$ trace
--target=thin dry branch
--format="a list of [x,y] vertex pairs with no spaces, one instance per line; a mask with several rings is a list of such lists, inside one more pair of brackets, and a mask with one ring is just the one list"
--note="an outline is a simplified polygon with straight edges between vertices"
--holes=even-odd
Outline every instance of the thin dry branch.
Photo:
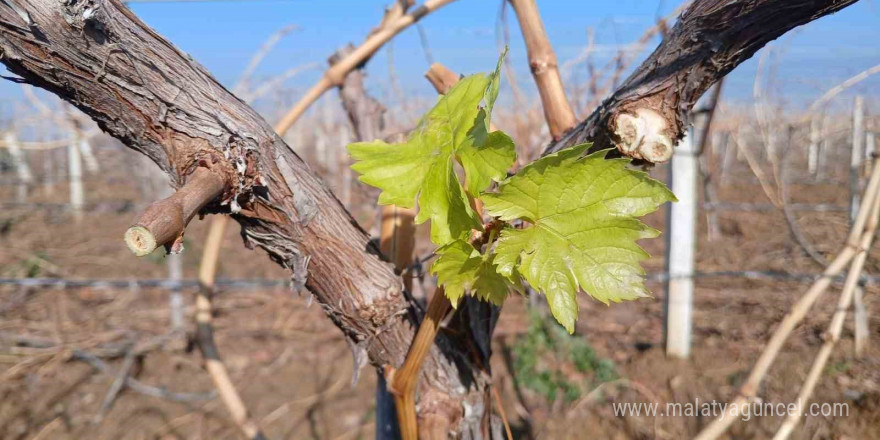
[[808,107],[808,114],[812,114],[836,96],[851,87],[863,81],[872,75],[880,73],[880,65],[876,65],[851,77],[830,89]]
[[851,265],[835,311],[826,332],[823,336],[825,340],[816,357],[798,395],[796,410],[789,413],[785,420],[773,438],[773,440],[786,440],[803,417],[804,406],[809,400],[833,350],[840,337],[846,314],[852,303],[866,259],[875,235],[880,214],[880,197],[875,196],[871,203],[871,213],[866,230],[859,244],[860,248]]
[[[658,19],[654,25],[644,31],[642,35],[633,43],[625,45],[612,60],[608,61],[599,71],[591,75],[587,88],[591,93],[591,98],[585,108],[595,108],[605,96],[613,90],[620,78],[636,59],[636,55],[641,54],[649,42],[658,35],[664,36],[668,30],[668,23],[674,20],[689,3],[684,2],[666,16]],[[598,81],[614,66],[610,77],[599,87]]]
[[694,440],[713,440],[722,435],[739,416],[744,407],[756,396],[759,386],[786,340],[797,324],[801,322],[816,301],[830,285],[834,277],[846,267],[861,250],[861,244],[869,234],[865,230],[865,226],[880,187],[880,161],[874,169],[858,214],[845,246],[825,270],[822,277],[816,281],[812,285],[802,296],[780,323],[761,355],[756,362],[747,380],[740,388],[738,397],[727,406],[728,410],[699,433]]
[[506,412],[503,407],[503,402],[496,386],[492,386],[492,392],[493,398],[504,427],[507,440],[514,440]]
[[223,236],[229,220],[228,216],[217,216],[212,223],[206,240],[199,272],[199,279],[200,287],[196,301],[196,331],[194,337],[194,341],[202,354],[205,364],[205,368],[209,374],[223,402],[230,414],[234,423],[249,440],[266,440],[265,436],[255,421],[251,418],[243,400],[237,390],[220,355],[214,338],[212,300],[219,257]]
[[[114,377],[118,377],[113,370],[101,357],[118,357],[130,354],[136,357],[141,356],[159,345],[167,339],[164,335],[133,348],[129,344],[121,348],[100,349],[92,352],[81,349],[71,349],[69,359],[87,363],[101,373]],[[123,381],[124,385],[133,391],[144,395],[177,402],[186,402],[210,400],[215,397],[215,392],[201,393],[183,393],[169,391],[163,388],[148,385],[126,374]],[[19,335],[0,335],[4,339],[11,341],[16,346],[43,349],[52,349],[57,352],[62,352],[67,348],[58,345],[56,341]],[[57,353],[53,352],[46,354],[54,355]],[[7,377],[13,376],[7,373]]]
[[548,146],[547,153],[590,140],[596,150],[616,146],[621,154],[655,163],[670,160],[674,143],[683,136],[691,109],[706,90],[765,45],[793,28],[837,11],[855,2],[855,0],[697,0],[689,3],[675,25],[658,47],[629,77],[626,81],[585,120],[558,141]]
[[300,29],[294,24],[290,24],[283,27],[268,37],[258,51],[254,54],[245,68],[233,90],[235,94],[243,93],[251,88],[250,83],[253,74],[265,58],[280,41],[287,35],[294,31]]
[[193,172],[186,183],[170,197],[152,204],[135,220],[133,225],[125,233],[125,241],[131,251],[138,256],[144,256],[150,254],[159,246],[164,245],[171,250],[180,251],[175,249],[181,240],[185,229],[191,219],[210,202],[222,194],[227,185],[226,178],[222,175],[206,167],[198,166]]
[[788,138],[789,145],[784,154],[780,168],[780,177],[779,181],[780,189],[780,200],[783,212],[790,232],[795,240],[809,257],[821,267],[824,267],[828,265],[827,259],[820,253],[815,248],[801,229],[791,204],[788,179],[789,164],[788,155],[791,151],[791,146],[792,136],[791,129],[789,129]]
[[452,307],[442,287],[438,287],[434,292],[429,302],[425,318],[420,325],[403,365],[397,370],[391,369],[387,370],[389,389],[395,396],[395,403],[397,410],[401,436],[403,440],[430,439],[445,439],[447,435],[445,430],[432,430],[423,428],[420,434],[417,422],[415,393],[421,368],[426,356],[436,337],[441,322]]
[[104,399],[101,404],[98,412],[93,419],[93,423],[98,424],[100,423],[107,411],[111,409],[117,397],[125,385],[125,381],[129,376],[133,367],[135,366],[136,357],[134,350],[130,349],[126,354],[114,380],[107,392]]
[[742,130],[732,139],[738,149],[745,158],[748,166],[757,179],[763,191],[772,204],[777,208],[781,206],[781,204],[777,197],[776,192],[768,181],[764,172],[757,158],[753,155],[751,150],[743,135]]
[[[76,140],[72,139],[66,139],[50,141],[18,141],[16,147],[22,150],[51,150],[70,146]],[[4,139],[0,139],[0,148],[11,148],[12,144]],[[99,132],[96,130],[92,130],[82,134],[83,138],[87,138],[92,137]]]
[[[273,260],[288,269],[297,285],[308,289],[321,304],[323,312],[340,328],[348,341],[377,368],[401,365],[418,323],[415,303],[403,293],[401,278],[379,256],[378,249],[327,187],[255,111],[225,89],[200,65],[148,27],[120,2],[108,0],[66,3],[49,0],[13,1],[0,4],[0,49],[3,53],[2,63],[22,79],[50,91],[78,107],[98,122],[102,129],[148,157],[176,182],[183,182],[203,157],[218,157],[229,177],[230,187],[213,211],[225,211],[239,201],[241,210],[233,216],[240,224],[246,245],[262,247]],[[445,417],[451,430],[464,436],[479,432],[490,378],[467,354],[462,334],[440,334],[425,364],[420,390],[431,393],[432,407],[420,406],[420,415]],[[466,407],[476,412],[474,418],[455,417]],[[31,24],[24,24],[16,9],[26,10]]]
[[568,101],[559,71],[557,57],[547,37],[535,0],[509,0],[517,15],[527,49],[530,68],[536,83],[544,110],[544,114],[552,137],[555,141],[566,132],[573,128],[577,123],[574,113]]
[[282,118],[275,126],[275,130],[282,137],[307,109],[313,103],[328,90],[342,85],[346,75],[353,69],[367,60],[380,48],[392,38],[430,13],[450,3],[455,0],[428,0],[413,11],[405,14],[398,8],[392,7],[386,13],[381,24],[364,42],[348,55],[331,66],[322,77]]
[[309,63],[291,68],[265,81],[258,87],[256,87],[249,91],[242,91],[242,99],[250,104],[268,93],[280,87],[283,83],[304,71],[314,69],[318,67],[318,63]]
[[[210,400],[215,397],[215,392],[201,393],[186,393],[172,392],[163,388],[147,385],[127,375],[124,380],[124,384],[133,391],[152,397],[178,402],[186,402]],[[94,355],[85,351],[75,350],[72,354],[71,359],[83,361],[102,373],[109,375],[114,375],[112,369],[105,362]]]
[[460,76],[440,63],[433,63],[425,74],[426,79],[430,82],[437,92],[439,94],[445,94],[460,80]]

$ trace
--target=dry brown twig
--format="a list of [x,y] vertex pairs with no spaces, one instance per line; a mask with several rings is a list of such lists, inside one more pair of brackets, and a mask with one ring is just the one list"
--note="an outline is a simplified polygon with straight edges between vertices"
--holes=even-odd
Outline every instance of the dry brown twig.
[[181,244],[183,233],[190,220],[203,208],[223,192],[227,184],[226,179],[223,175],[206,167],[198,166],[189,177],[186,183],[172,195],[165,199],[152,204],[134,221],[134,225],[127,230],[124,237],[126,243],[131,251],[138,256],[144,256],[150,254],[159,246],[164,245],[171,250]]
[[[643,51],[648,42],[659,34],[664,34],[668,27],[668,23],[673,21],[681,12],[688,2],[684,2],[664,18],[659,18],[653,26],[645,30],[641,36],[633,43],[629,44],[627,48],[619,50],[616,56],[597,71],[590,66],[592,70],[587,88],[590,92],[590,99],[586,104],[585,108],[590,109],[595,108],[605,96],[610,92],[622,75],[632,64],[636,60],[635,56]],[[573,60],[572,65],[590,60],[589,53],[583,53]],[[613,65],[614,69],[610,77],[599,87],[598,81],[611,69]]]
[[260,48],[252,57],[242,73],[237,83],[232,89],[236,94],[243,93],[251,89],[250,84],[253,74],[265,58],[284,37],[294,31],[300,28],[294,24],[290,24],[283,27],[274,33],[268,38],[264,42]]
[[[512,113],[515,139],[529,139],[528,120],[528,116],[531,112],[529,106],[519,86],[515,70],[513,67],[513,55],[508,52],[507,56],[504,58],[502,66],[504,74],[512,94],[513,102],[514,107],[521,110]],[[498,18],[496,25],[496,45],[499,53],[503,52],[505,48],[510,46],[510,34],[507,16],[507,12],[508,0],[502,0]],[[523,156],[530,157],[530,143],[527,143],[523,146],[528,149]],[[523,114],[527,115],[523,123]]]
[[503,402],[498,391],[497,387],[493,385],[491,388],[493,397],[499,414],[502,420],[506,435],[508,440],[513,440],[514,438],[510,426],[506,412],[503,407]]
[[251,103],[262,97],[281,86],[286,81],[304,71],[314,69],[318,67],[318,63],[308,63],[303,65],[294,67],[287,70],[278,75],[267,80],[257,87],[255,87],[248,91],[241,91],[242,99],[249,103]]
[[327,69],[322,77],[282,118],[275,126],[275,131],[282,137],[307,109],[325,92],[334,87],[341,86],[345,77],[350,71],[366,61],[381,47],[392,38],[430,13],[450,3],[455,0],[428,0],[410,13],[405,13],[407,9],[401,2],[397,2],[387,10],[380,25],[364,42],[348,55]]
[[808,109],[808,114],[810,116],[836,96],[851,87],[863,81],[872,75],[880,73],[880,65],[876,65],[861,72],[860,72],[828,90],[828,91],[810,105]]
[[781,204],[777,197],[776,192],[768,181],[764,172],[748,145],[747,140],[743,138],[742,130],[737,135],[733,137],[733,141],[746,160],[749,167],[752,172],[758,180],[763,191],[772,204],[777,207],[781,207]]
[[816,357],[798,395],[796,411],[790,412],[785,420],[773,438],[773,440],[787,440],[803,416],[804,406],[809,400],[833,350],[840,337],[847,311],[852,304],[855,290],[858,289],[858,283],[872,243],[875,235],[880,214],[880,198],[876,194],[871,202],[871,212],[865,232],[859,244],[859,250],[851,265],[835,311],[829,324],[828,331],[822,336],[825,340]]
[[[415,393],[422,364],[429,348],[433,345],[440,324],[452,305],[446,297],[442,287],[438,287],[430,299],[425,317],[420,325],[402,366],[398,369],[389,366],[386,371],[386,379],[389,391],[394,395],[395,406],[398,414],[398,424],[402,440],[414,440],[420,437],[417,419]],[[414,241],[414,231],[412,227],[413,216],[408,216],[409,228],[398,233],[398,224],[397,207],[387,206],[382,208],[382,230],[381,243],[382,251],[385,255],[395,257],[394,262],[397,270],[403,270],[411,263]],[[425,76],[440,94],[446,94],[460,78],[450,70],[435,62]],[[411,278],[406,276],[403,280],[411,285]],[[423,431],[422,436],[427,438],[431,435]],[[409,252],[403,262],[404,252]],[[391,208],[389,213],[386,208]]]
[[535,0],[509,0],[517,15],[527,49],[530,68],[539,92],[544,111],[545,118],[549,127],[551,136],[555,140],[576,125],[577,121],[569,103],[563,86],[558,67],[557,57],[547,37]]
[[202,354],[206,369],[234,423],[249,440],[265,440],[266,438],[257,424],[252,420],[242,399],[230,377],[228,371],[219,354],[214,337],[214,331],[212,323],[212,297],[214,289],[217,267],[223,236],[229,220],[227,216],[218,216],[212,223],[205,243],[205,247],[199,269],[199,279],[200,287],[196,301],[196,331],[194,337],[194,341]]
[[820,253],[815,248],[801,229],[796,216],[791,206],[788,180],[787,182],[789,167],[788,155],[791,150],[792,130],[790,129],[788,135],[788,146],[787,150],[783,155],[782,162],[780,166],[780,177],[779,182],[780,188],[780,201],[785,219],[795,242],[799,244],[806,254],[821,267],[826,267],[828,264],[827,259]]
[[425,74],[426,79],[430,82],[437,92],[439,94],[445,94],[460,80],[460,75],[452,71],[442,64],[440,63],[433,63]]
[[740,388],[738,397],[727,406],[728,410],[723,415],[716,419],[695,437],[695,440],[713,440],[722,435],[739,416],[744,405],[746,405],[756,396],[759,386],[786,340],[797,324],[801,322],[811,307],[830,285],[834,277],[845,268],[862,249],[862,243],[873,235],[873,231],[866,231],[865,227],[880,188],[880,160],[874,168],[857,216],[854,222],[845,246],[825,270],[822,277],[815,281],[795,304],[779,325],[756,363],[746,381]]
[[417,422],[415,393],[421,368],[428,351],[433,344],[442,321],[451,308],[451,304],[446,296],[442,287],[437,287],[434,292],[428,304],[428,308],[424,319],[420,325],[402,366],[398,370],[388,366],[386,373],[389,389],[395,397],[395,403],[397,411],[401,436],[403,440],[415,440],[419,438],[432,439],[441,439],[446,438],[446,432],[442,429],[430,432],[426,429],[419,430]]
[[103,418],[107,411],[111,409],[117,397],[124,387],[126,378],[130,375],[136,360],[136,356],[133,349],[130,349],[125,356],[122,364],[119,369],[115,378],[107,392],[98,412],[93,419],[93,424],[99,424]]

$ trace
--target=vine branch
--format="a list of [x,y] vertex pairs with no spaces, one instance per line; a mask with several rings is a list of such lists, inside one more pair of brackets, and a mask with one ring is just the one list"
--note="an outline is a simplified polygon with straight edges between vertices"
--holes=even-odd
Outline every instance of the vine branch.
[[133,225],[126,232],[124,236],[125,241],[131,251],[138,256],[144,256],[150,254],[159,246],[163,245],[171,251],[177,251],[182,250],[182,238],[186,227],[193,217],[203,208],[222,193],[226,186],[226,180],[224,176],[208,168],[199,166],[192,173],[184,186],[167,198],[152,204],[135,220]]
[[340,59],[325,71],[321,79],[309,89],[303,97],[289,110],[275,126],[277,132],[283,136],[308,108],[313,103],[322,95],[331,88],[341,86],[345,77],[350,71],[366,61],[387,42],[402,31],[420,20],[425,16],[450,3],[455,0],[429,0],[407,14],[411,2],[397,3],[387,10],[380,25],[361,45],[344,57]]
[[794,28],[853,4],[857,0],[733,0],[697,0],[690,3],[658,47],[591,115],[545,150],[545,154],[588,141],[594,142],[594,149],[617,148],[621,154],[653,163],[667,162],[671,157],[673,145],[683,137],[691,110],[705,91],[766,44]]
[[539,92],[544,111],[545,119],[549,127],[550,133],[555,141],[577,124],[575,116],[566,96],[559,71],[557,57],[547,37],[535,0],[509,0],[517,15],[527,49],[530,68]]

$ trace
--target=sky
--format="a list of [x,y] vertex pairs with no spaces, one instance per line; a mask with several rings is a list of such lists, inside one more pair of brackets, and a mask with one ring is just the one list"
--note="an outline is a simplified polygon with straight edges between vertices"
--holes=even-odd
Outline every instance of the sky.
[[[232,86],[251,57],[265,39],[282,27],[293,24],[299,27],[281,42],[258,70],[256,78],[267,78],[293,67],[313,63],[323,68],[328,55],[349,42],[359,43],[380,20],[387,0],[344,0],[322,1],[290,0],[229,0],[205,2],[167,1],[130,4],[131,9],[149,25],[205,66],[225,85]],[[772,50],[764,65],[773,81],[768,92],[795,107],[806,105],[831,86],[880,62],[880,6],[873,0],[863,0],[837,13],[794,30],[739,67],[730,75],[725,87],[725,97],[730,100],[748,102],[751,98],[758,58],[763,51]],[[543,0],[537,4],[561,64],[577,56],[586,45],[588,29],[594,32],[597,51],[595,57],[598,67],[613,57],[619,48],[633,42],[661,16],[667,15],[678,6],[678,2],[657,0],[619,0],[557,1]],[[421,23],[432,58],[461,73],[487,71],[494,67],[498,52],[497,31],[502,0],[458,0],[425,17]],[[416,27],[411,27],[393,40],[391,64],[386,50],[380,51],[368,64],[368,86],[382,96],[388,94],[390,65],[405,95],[433,96],[434,91],[422,77],[429,64]],[[508,10],[510,58],[526,91],[533,91],[529,76],[525,48],[512,10]],[[296,91],[306,88],[320,76],[320,69],[312,69],[288,81],[286,88]],[[852,93],[875,94],[880,80],[875,78],[854,89]],[[7,82],[0,87],[0,94],[9,99],[20,94],[18,87]],[[636,59],[640,62],[660,41],[655,38]]]

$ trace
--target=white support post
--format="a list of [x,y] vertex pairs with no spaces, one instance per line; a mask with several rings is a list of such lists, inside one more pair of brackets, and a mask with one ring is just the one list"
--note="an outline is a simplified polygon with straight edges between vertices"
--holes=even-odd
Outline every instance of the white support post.
[[719,185],[723,187],[726,185],[730,172],[731,166],[737,154],[738,148],[738,142],[732,142],[731,139],[732,133],[728,132],[724,144],[723,156],[721,162],[721,169],[719,179]]
[[865,175],[869,175],[871,168],[873,165],[874,155],[876,151],[875,146],[875,133],[872,131],[867,131],[865,141],[865,165],[864,169]]
[[860,96],[856,96],[854,102],[853,119],[852,145],[850,171],[850,191],[851,195],[850,216],[851,220],[856,217],[860,201],[860,183],[863,148],[862,143],[864,139],[864,111],[863,98]]
[[87,171],[92,174],[99,172],[99,165],[97,160],[93,152],[92,146],[89,141],[85,137],[81,137],[79,144],[79,149],[85,165]]
[[666,352],[669,357],[688,358],[690,353],[692,324],[692,308],[694,288],[693,274],[695,265],[697,207],[698,202],[697,187],[699,172],[693,133],[691,128],[676,148],[671,163],[671,188],[679,201],[669,207],[666,262],[669,279],[667,283],[666,308]]
[[[866,137],[864,122],[864,105],[862,96],[856,96],[854,104],[853,116],[852,149],[850,175],[851,204],[850,221],[855,221],[860,201],[861,179],[864,162],[870,162],[871,154],[868,149],[874,150],[873,137],[869,131]],[[868,338],[868,313],[863,300],[863,291],[861,286],[857,286],[854,292],[853,305],[854,331],[854,346],[855,354],[858,358],[863,354]],[[865,144],[864,151],[862,145],[863,140]]]
[[[865,167],[871,166],[875,146],[873,133],[864,129],[864,110],[861,96],[857,96],[855,104],[853,122],[853,144],[851,178],[851,188],[853,192],[852,203],[859,203],[860,178]],[[868,311],[864,302],[864,293],[862,287],[858,286],[854,291],[853,306],[854,332],[854,353],[856,357],[861,357],[864,353],[869,341]],[[864,157],[856,158],[857,154],[861,154],[861,142],[864,138]],[[854,222],[856,210],[852,210],[850,220]]]
[[827,167],[827,162],[828,154],[832,147],[830,140],[830,134],[829,130],[830,124],[829,117],[826,113],[822,119],[819,149],[817,163],[816,179],[821,180],[825,178]]
[[[169,295],[169,323],[170,331],[179,335],[185,333],[185,316],[184,299],[181,290],[181,282],[183,274],[183,255],[179,253],[170,253],[166,255],[166,264]],[[152,166],[148,175],[149,187],[147,198],[155,200],[167,198],[173,194],[173,190],[168,185],[165,180],[165,176],[156,168]]]
[[14,168],[15,166],[17,177],[17,189],[16,200],[19,204],[27,202],[28,191],[29,187],[33,180],[33,176],[23,150],[21,149],[15,134],[11,132],[7,132],[4,137]]
[[55,162],[55,150],[45,150],[43,153],[43,191],[46,196],[50,196],[54,193],[56,167]]
[[84,203],[84,193],[82,181],[82,159],[78,147],[79,139],[75,139],[68,147],[69,184],[70,196],[70,206],[74,219],[78,222],[82,219]]
[[170,327],[173,332],[181,334],[185,331],[185,314],[182,294],[180,284],[182,277],[182,254],[178,253],[169,253],[166,258],[167,262],[168,276],[171,285],[169,298],[170,316]]
[[812,115],[810,121],[809,145],[808,152],[808,171],[811,176],[815,176],[817,171],[820,140],[820,120],[814,115]]
[[853,303],[854,321],[854,353],[856,357],[862,357],[869,342],[870,335],[869,326],[869,314],[864,302],[864,294],[862,286],[856,286],[854,293]]

